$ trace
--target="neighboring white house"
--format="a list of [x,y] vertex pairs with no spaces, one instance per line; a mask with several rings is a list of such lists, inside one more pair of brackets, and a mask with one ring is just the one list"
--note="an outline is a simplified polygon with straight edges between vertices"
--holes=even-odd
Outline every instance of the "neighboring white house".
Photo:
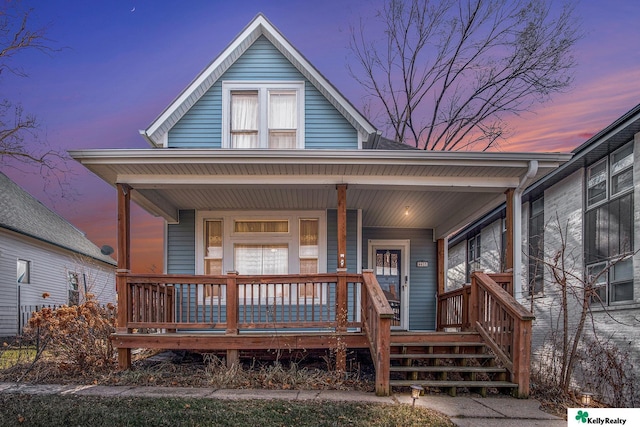
[[0,172],[0,336],[14,336],[18,334],[32,311],[43,306],[73,304],[83,300],[85,293],[93,293],[101,304],[115,302],[115,261],[106,255],[79,230],[35,199],[6,176]]
[[[583,284],[590,281],[596,284],[597,295],[592,298],[585,334],[614,343],[623,351],[628,351],[634,366],[640,365],[640,254],[640,104],[574,150],[572,159],[547,176],[529,186],[522,195],[522,284],[514,290],[519,301],[534,312],[532,348],[533,358],[546,354],[553,330],[561,327],[559,286],[555,283],[549,266],[564,246],[565,269],[569,274],[569,286],[579,290],[577,296],[581,299]],[[505,205],[504,204],[449,239],[448,291],[467,282],[469,271],[480,269],[490,272],[501,271],[503,263]],[[569,308],[569,324],[577,322],[580,316],[576,304]]]

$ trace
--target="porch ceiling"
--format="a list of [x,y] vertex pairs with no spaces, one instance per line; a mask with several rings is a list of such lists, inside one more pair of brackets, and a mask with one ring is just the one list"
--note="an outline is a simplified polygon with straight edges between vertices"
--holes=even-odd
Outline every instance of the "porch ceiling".
[[210,210],[265,210],[324,209],[337,207],[336,184],[347,184],[347,209],[362,209],[364,226],[377,227],[433,228],[437,238],[445,236],[503,201],[505,189],[517,187],[529,168],[530,161],[537,161],[538,169],[532,183],[571,158],[569,154],[545,153],[455,153],[408,151],[354,150],[336,152],[309,150],[269,151],[148,149],[144,150],[95,150],[70,152],[73,157],[109,184],[126,183],[133,187],[132,199],[151,213],[175,223],[177,212],[182,209]]

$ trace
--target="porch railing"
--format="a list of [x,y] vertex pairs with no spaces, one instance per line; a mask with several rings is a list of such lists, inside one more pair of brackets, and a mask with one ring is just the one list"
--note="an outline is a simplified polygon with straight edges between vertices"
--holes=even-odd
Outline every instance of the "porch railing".
[[483,338],[510,373],[512,382],[517,383],[519,396],[527,396],[529,392],[531,337],[532,321],[535,317],[504,289],[513,289],[513,283],[506,273],[495,275],[474,271],[470,285],[438,296],[438,330],[449,328],[458,328],[462,330],[476,330]]
[[[117,333],[133,337],[159,331],[169,333],[203,330],[219,331],[222,336],[232,335],[241,337],[243,333],[260,330],[267,331],[286,329],[305,333],[320,332],[336,334],[336,367],[344,369],[347,349],[341,347],[339,336],[353,332],[364,332],[369,340],[376,369],[376,392],[383,395],[389,394],[389,360],[390,326],[393,313],[373,273],[355,274],[340,271],[332,274],[270,276],[246,276],[232,273],[222,276],[173,275],[144,275],[118,272],[120,307],[127,307],[119,315]],[[120,360],[121,367],[128,367],[130,356],[124,347]],[[228,357],[233,357],[234,351],[236,350],[228,350]]]
[[375,366],[376,378],[375,382],[376,394],[381,395],[386,395],[390,393],[389,383],[390,365],[390,328],[392,319],[394,319],[394,311],[389,304],[376,279],[372,271],[365,271],[362,276],[364,283],[364,288],[362,305],[363,317],[363,327],[367,335],[369,341],[372,358]]
[[201,329],[222,330],[231,335],[243,330],[296,328],[307,329],[311,328],[337,331],[349,328],[361,328],[360,307],[362,276],[353,274],[329,274],[273,276],[243,276],[231,273],[224,276],[168,275],[152,275],[124,274],[124,280],[128,291],[126,325],[122,325],[129,332],[145,333],[155,329],[182,330]]

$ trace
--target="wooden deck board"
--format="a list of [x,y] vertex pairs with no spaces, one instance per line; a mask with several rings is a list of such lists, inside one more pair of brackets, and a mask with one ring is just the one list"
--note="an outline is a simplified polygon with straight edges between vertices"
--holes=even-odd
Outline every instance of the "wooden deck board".
[[191,333],[137,334],[116,334],[112,335],[113,345],[118,348],[144,348],[167,349],[206,350],[235,350],[300,349],[314,349],[335,348],[343,343],[348,348],[369,348],[369,344],[365,335],[361,333],[330,334],[324,333],[306,333],[302,334],[290,333],[268,333],[227,335],[223,334]]

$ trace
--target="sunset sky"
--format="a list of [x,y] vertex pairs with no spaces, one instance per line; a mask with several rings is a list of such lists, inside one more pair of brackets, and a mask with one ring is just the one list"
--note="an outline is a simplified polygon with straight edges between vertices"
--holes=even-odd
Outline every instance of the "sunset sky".
[[[307,59],[357,107],[361,107],[363,92],[347,72],[349,26],[362,18],[369,19],[381,0],[266,1],[168,1],[158,0],[56,1],[22,1],[34,8],[34,24],[48,27],[48,37],[60,51],[51,55],[33,52],[16,56],[14,61],[28,73],[28,78],[19,78],[6,73],[0,76],[0,97],[21,103],[25,111],[36,115],[41,125],[41,135],[50,145],[64,150],[94,148],[149,148],[137,131],[147,127],[210,61],[214,59],[257,13],[262,12]],[[529,114],[509,121],[514,132],[502,149],[513,151],[570,151],[640,102],[640,3],[636,0],[582,0],[577,3],[576,14],[585,35],[576,46],[575,55],[578,64],[574,87]],[[71,160],[66,188],[46,185],[36,169],[14,168],[2,163],[2,171],[33,195],[84,232],[97,245],[116,245],[116,198],[114,189]],[[163,222],[135,207],[133,223],[133,271],[161,271]]]

